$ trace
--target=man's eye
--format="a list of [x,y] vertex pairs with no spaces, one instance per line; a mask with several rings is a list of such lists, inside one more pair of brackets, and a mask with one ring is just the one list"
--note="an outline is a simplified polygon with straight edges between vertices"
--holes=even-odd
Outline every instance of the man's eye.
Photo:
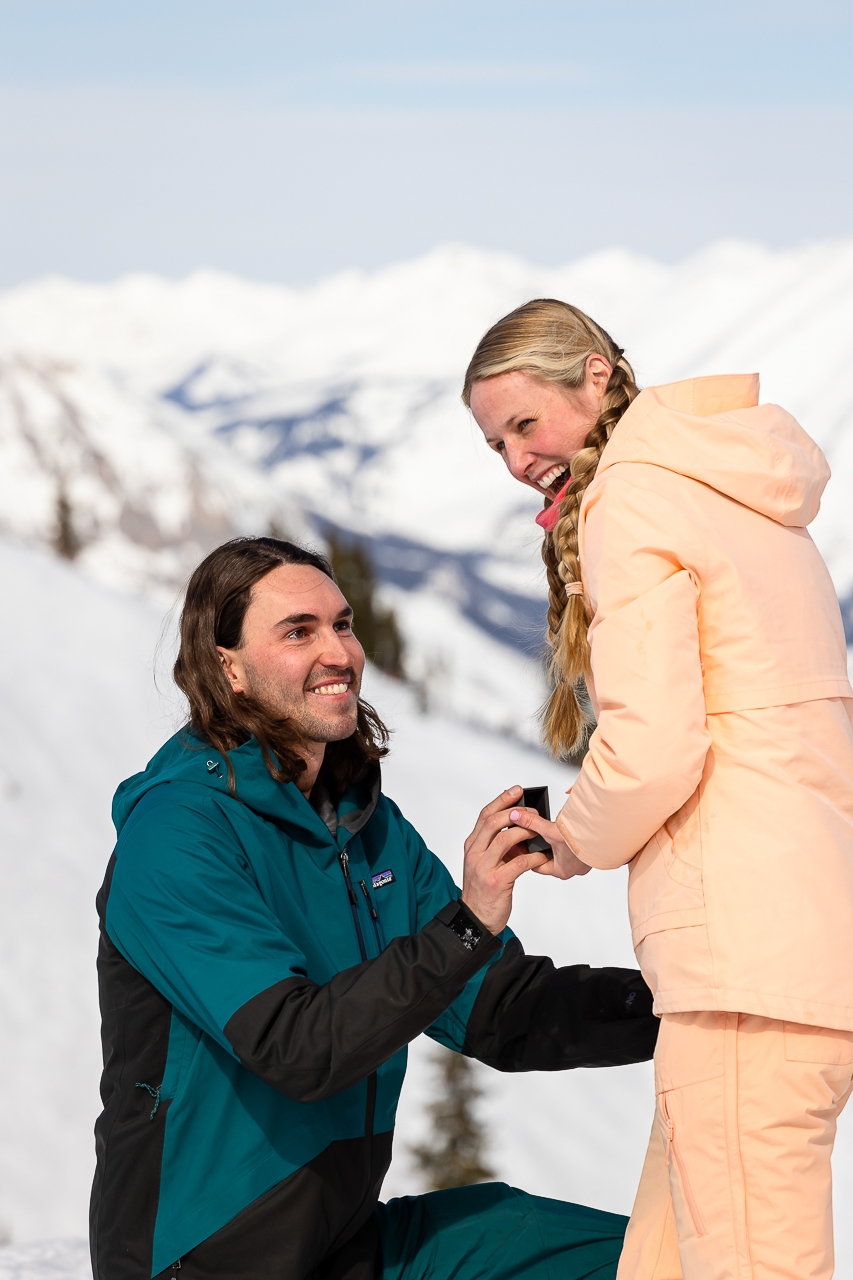
[[302,638],[305,634],[305,628],[298,628],[288,633],[286,638],[290,639],[292,638],[297,639]]
[[522,419],[518,424],[518,430],[522,431],[529,425],[535,421],[533,418]]
[[352,620],[344,620],[336,624],[336,630],[348,632],[352,629]]

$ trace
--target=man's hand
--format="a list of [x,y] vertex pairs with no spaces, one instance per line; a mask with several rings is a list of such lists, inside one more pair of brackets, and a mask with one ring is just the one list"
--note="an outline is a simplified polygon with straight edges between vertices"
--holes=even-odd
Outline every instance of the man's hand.
[[580,860],[565,840],[556,824],[541,817],[535,810],[528,808],[513,808],[509,814],[510,821],[523,824],[526,829],[544,837],[551,846],[554,855],[542,864],[531,868],[541,875],[550,875],[563,880],[567,880],[577,875],[585,875],[591,870],[590,866]]
[[539,869],[549,858],[543,853],[531,853],[516,847],[533,836],[533,830],[511,824],[510,807],[521,797],[522,787],[516,786],[505,791],[481,811],[475,828],[465,843],[462,901],[492,934],[500,934],[510,916],[514,883],[526,870]]

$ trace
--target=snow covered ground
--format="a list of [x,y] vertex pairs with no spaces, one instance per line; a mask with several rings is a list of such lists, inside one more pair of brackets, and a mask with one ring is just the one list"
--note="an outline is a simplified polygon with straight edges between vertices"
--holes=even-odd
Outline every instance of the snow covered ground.
[[[160,608],[102,585],[43,552],[0,540],[0,577],[11,620],[0,634],[0,712],[6,731],[0,741],[0,820],[5,834],[0,858],[0,1011],[4,1048],[0,1061],[0,1095],[4,1100],[0,1154],[0,1231],[13,1242],[0,1250],[0,1280],[79,1280],[89,1274],[82,1239],[93,1163],[91,1131],[98,1105],[99,1047],[95,971],[97,932],[93,901],[112,845],[109,804],[116,782],[139,768],[180,721],[180,707],[166,679],[171,648]],[[654,1103],[650,1067],[644,1065],[607,1071],[505,1076],[480,1067],[492,1162],[500,1177],[534,1191],[628,1213],[641,1166]],[[550,785],[553,807],[572,778],[533,747],[437,716],[419,714],[409,689],[371,673],[366,691],[395,730],[392,754],[385,768],[385,787],[453,870],[459,867],[462,843],[480,806],[509,783]],[[519,886],[512,922],[528,951],[550,953],[558,962],[632,963],[624,897],[624,873],[593,873],[563,885],[529,876]],[[416,1042],[401,1104],[395,1157],[386,1186],[387,1195],[421,1190],[407,1150],[426,1130],[424,1106],[433,1091],[430,1042]],[[853,1144],[842,1120],[836,1159],[836,1196],[843,1206],[853,1191]],[[847,1214],[839,1214],[839,1275],[853,1274],[853,1238]],[[156,666],[162,692],[153,687]]]
[[[77,1233],[83,1228],[91,1164],[91,1127],[96,1114],[99,1047],[94,966],[97,932],[93,902],[113,843],[108,804],[117,782],[140,767],[180,722],[180,705],[167,685],[168,638],[159,652],[161,695],[153,688],[154,656],[162,632],[161,610],[97,584],[43,553],[0,542],[0,577],[16,618],[1,639],[0,710],[7,729],[0,744],[0,801],[4,831],[0,931],[0,1012],[7,1051],[0,1061],[0,1095],[15,1102],[5,1112],[0,1150],[0,1226],[16,1240]],[[508,1178],[544,1190],[627,1208],[649,1117],[641,1104],[633,1121],[628,1098],[647,1092],[648,1070],[640,1068],[608,1073],[575,1073],[569,1080],[510,1080],[490,1085],[487,1108],[494,1137],[493,1159]],[[411,691],[372,672],[365,688],[395,731],[393,752],[385,768],[385,786],[452,869],[459,869],[462,844],[480,807],[509,784],[550,784],[555,805],[572,776],[537,750],[416,710]],[[625,914],[623,877],[589,876],[574,887],[531,878],[521,887],[513,923],[529,951],[544,950],[565,961],[632,964]],[[419,1101],[429,1089],[429,1052],[416,1058],[389,1194],[412,1187],[405,1147],[420,1135]],[[531,1090],[566,1114],[565,1134],[551,1155],[553,1124],[543,1107],[531,1106]],[[618,1105],[602,1115],[601,1084]],[[602,1144],[614,1146],[614,1160],[601,1161]]]

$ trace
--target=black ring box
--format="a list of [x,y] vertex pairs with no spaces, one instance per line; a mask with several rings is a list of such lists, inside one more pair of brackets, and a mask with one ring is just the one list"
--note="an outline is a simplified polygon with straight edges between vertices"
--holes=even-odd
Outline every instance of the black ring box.
[[[535,810],[542,818],[550,821],[550,813],[549,794],[547,786],[523,788],[522,806]],[[529,852],[543,852],[552,853],[552,848],[542,835],[536,835],[527,842]]]

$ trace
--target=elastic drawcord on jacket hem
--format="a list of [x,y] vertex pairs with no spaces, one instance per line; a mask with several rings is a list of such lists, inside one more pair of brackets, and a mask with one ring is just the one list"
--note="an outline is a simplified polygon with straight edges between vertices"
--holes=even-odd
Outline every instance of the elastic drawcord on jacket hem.
[[160,1104],[160,1090],[162,1086],[152,1087],[146,1083],[142,1082],[136,1082],[134,1087],[146,1089],[155,1101],[154,1107],[150,1114],[149,1120],[153,1120]]

